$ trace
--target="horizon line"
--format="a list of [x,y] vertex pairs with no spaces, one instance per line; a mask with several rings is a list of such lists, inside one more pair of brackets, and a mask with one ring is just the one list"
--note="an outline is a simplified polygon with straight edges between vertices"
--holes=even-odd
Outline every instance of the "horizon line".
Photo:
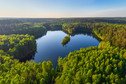
[[51,18],[59,19],[62,18],[126,18],[126,16],[122,16],[118,17],[110,16],[111,17],[106,16],[102,17],[102,16],[97,17],[93,16],[95,17],[90,16],[92,17],[0,17],[1,18],[10,18],[8,19],[13,18],[11,19],[16,18],[48,18],[46,19]]

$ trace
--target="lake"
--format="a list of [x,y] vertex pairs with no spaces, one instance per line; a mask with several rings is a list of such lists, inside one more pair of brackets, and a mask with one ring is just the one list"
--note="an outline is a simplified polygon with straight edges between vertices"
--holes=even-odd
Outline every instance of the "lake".
[[80,50],[80,48],[85,48],[91,46],[98,46],[99,42],[96,38],[91,35],[83,34],[78,34],[73,36],[69,36],[71,37],[69,42],[64,47],[61,43],[61,42],[66,35],[67,37],[67,34],[62,31],[48,31],[46,35],[41,37],[37,39],[36,38],[37,46],[37,52],[34,57],[35,58],[31,59],[31,61],[35,61],[37,63],[45,61],[49,61],[49,60],[53,63],[54,69],[57,65],[57,61],[59,56],[63,58],[67,55],[70,53],[68,52],[72,52],[76,50]]

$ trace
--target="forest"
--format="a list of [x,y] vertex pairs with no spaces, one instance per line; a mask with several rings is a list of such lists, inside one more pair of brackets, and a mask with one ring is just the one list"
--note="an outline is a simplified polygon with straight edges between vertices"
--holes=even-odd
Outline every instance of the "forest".
[[103,83],[104,84],[108,83],[124,84],[126,81],[126,71],[125,73],[126,67],[126,49],[117,47],[110,46],[110,42],[101,42],[98,47],[81,48],[79,51],[70,52],[69,55],[64,58],[60,58],[60,56],[58,62],[59,67],[56,69],[56,73],[54,70],[50,61],[37,64],[37,63],[28,61],[24,63],[25,62],[19,62],[18,60],[14,59],[7,54],[3,51],[1,49],[0,54],[0,84],[44,84],[54,84],[52,83],[59,84],[65,84],[63,83],[72,84],[82,84],[89,83],[99,84]]
[[0,50],[4,50],[2,51],[6,52],[12,56],[16,59],[20,59],[25,57],[28,56],[29,53],[36,51],[36,42],[34,37],[32,36],[27,35],[29,34],[23,35],[17,35],[14,34],[10,35],[0,35]]
[[111,44],[112,45],[119,47],[123,47],[126,48],[126,25],[122,24],[124,25],[120,24],[116,24],[104,23],[66,23],[68,24],[64,24],[62,25],[63,31],[68,32],[66,33],[73,35],[71,34],[75,34],[79,32],[79,33],[86,32],[91,32],[95,34],[97,36],[102,40],[105,41],[109,41]]
[[42,24],[43,23],[33,23],[35,24],[31,23],[19,23],[17,24],[0,24],[0,35],[4,35],[5,33],[5,35],[16,34],[27,34],[35,36],[35,38],[41,37],[42,35],[46,34],[47,30]]
[[[126,41],[126,19],[118,18],[70,18],[72,19],[66,18],[58,19],[54,18],[56,19],[16,19],[4,20],[0,20],[0,84],[66,84],[120,84],[125,84],[126,80]],[[71,52],[64,58],[59,57],[58,61],[58,65],[55,71],[52,64],[50,60],[49,61],[41,63],[36,63],[31,61],[21,62],[20,63],[19,59],[29,56],[27,55],[32,52],[36,52],[36,38],[40,37],[45,34],[48,30],[61,30],[69,34],[70,35],[72,35],[85,32],[90,33],[92,33],[102,40],[99,45],[98,47],[94,47],[82,48],[80,50],[76,50],[73,52]],[[66,36],[68,37],[66,40],[66,37],[63,39],[63,43],[65,43],[70,39],[70,36]]]
[[55,73],[53,67],[52,69],[52,65],[50,61],[37,64],[38,63],[32,62],[28,62],[28,61],[24,63],[25,62],[19,62],[18,60],[14,59],[12,59],[12,57],[4,52],[5,51],[0,50],[0,84],[50,84],[54,82]]
[[70,35],[66,36],[65,36],[63,40],[62,39],[61,44],[63,44],[63,46],[67,44],[70,40]]
[[58,62],[59,68],[57,69],[58,75],[56,79],[56,84],[125,84],[126,80],[126,71],[125,73],[126,67],[126,51],[124,48],[114,47],[110,46],[110,43],[108,42],[101,42],[98,47],[81,48],[79,51],[70,52],[69,55],[64,58],[59,57]]

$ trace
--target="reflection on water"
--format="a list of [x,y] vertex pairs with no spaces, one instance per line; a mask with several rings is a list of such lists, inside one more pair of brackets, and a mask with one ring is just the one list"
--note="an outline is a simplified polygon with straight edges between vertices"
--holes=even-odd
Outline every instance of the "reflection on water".
[[75,50],[79,50],[81,48],[85,48],[91,46],[98,46],[99,42],[95,37],[93,37],[92,33],[88,34],[85,33],[81,34],[72,35],[70,39],[70,42],[64,46],[61,44],[62,39],[66,36],[68,35],[62,31],[48,31],[46,35],[42,37],[37,39],[36,42],[37,40],[37,52],[34,57],[35,58],[30,60],[33,61],[35,61],[37,63],[45,61],[50,61],[48,60],[52,61],[52,62],[54,66],[54,69],[57,64],[57,60],[59,56],[64,58],[65,56],[69,54],[69,52],[71,52]]

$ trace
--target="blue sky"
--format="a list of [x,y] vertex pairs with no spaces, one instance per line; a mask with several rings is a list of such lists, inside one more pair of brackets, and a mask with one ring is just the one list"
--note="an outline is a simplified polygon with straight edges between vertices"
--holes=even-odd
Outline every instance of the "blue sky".
[[70,17],[126,17],[126,0],[0,0],[0,17],[21,17],[44,18],[53,18]]

